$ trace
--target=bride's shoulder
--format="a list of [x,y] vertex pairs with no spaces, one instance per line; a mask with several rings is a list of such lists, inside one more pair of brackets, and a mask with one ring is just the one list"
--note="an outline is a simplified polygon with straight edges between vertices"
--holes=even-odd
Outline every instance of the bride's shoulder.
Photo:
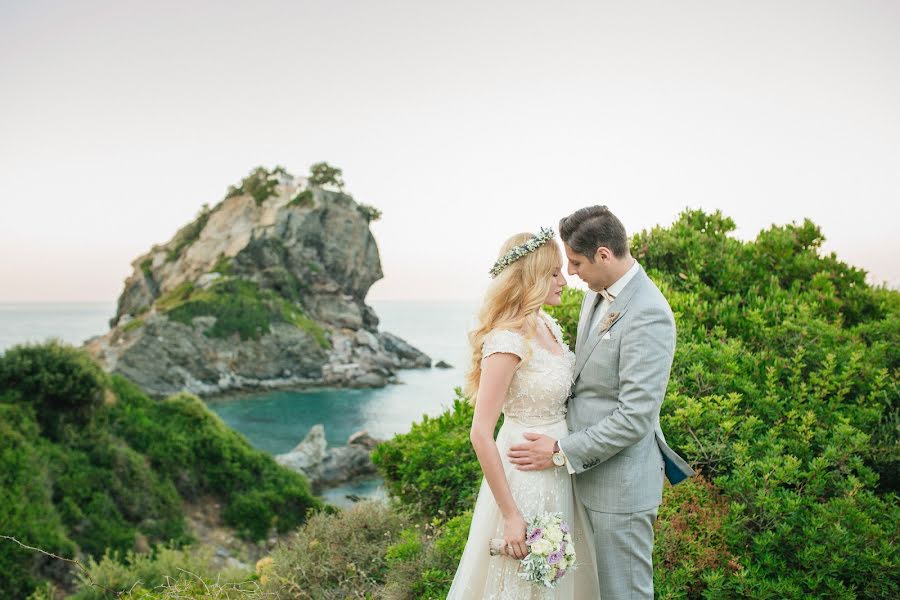
[[515,354],[521,357],[525,355],[527,340],[521,332],[508,329],[495,328],[489,331],[484,337],[482,349],[482,357],[499,352],[506,352]]

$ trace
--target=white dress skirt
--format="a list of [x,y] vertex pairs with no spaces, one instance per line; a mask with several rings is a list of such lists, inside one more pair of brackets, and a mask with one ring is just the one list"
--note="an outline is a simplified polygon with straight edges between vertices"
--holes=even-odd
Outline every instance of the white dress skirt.
[[574,479],[564,466],[535,471],[521,471],[508,461],[507,453],[511,446],[527,441],[523,434],[529,432],[544,434],[558,440],[569,434],[565,418],[565,406],[575,357],[562,343],[562,334],[550,316],[542,313],[564,351],[559,356],[514,332],[502,330],[491,331],[485,339],[483,357],[495,352],[509,352],[528,357],[514,375],[504,405],[504,422],[498,433],[496,441],[504,470],[513,497],[526,522],[533,515],[545,512],[560,512],[569,526],[577,557],[575,568],[564,575],[553,589],[525,580],[518,576],[520,561],[508,556],[490,556],[489,543],[492,538],[503,538],[504,520],[487,482],[483,477],[475,505],[467,542],[447,599],[471,600],[475,599],[510,600],[528,599],[583,600],[600,598],[597,566],[591,526],[584,508],[574,494]]

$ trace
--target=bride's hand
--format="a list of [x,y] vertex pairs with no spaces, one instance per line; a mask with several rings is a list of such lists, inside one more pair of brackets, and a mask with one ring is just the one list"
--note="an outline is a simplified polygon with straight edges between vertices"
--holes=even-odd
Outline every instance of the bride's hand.
[[504,538],[507,548],[507,554],[519,560],[523,559],[529,552],[525,543],[526,537],[526,524],[521,514],[517,511],[515,514],[504,519]]

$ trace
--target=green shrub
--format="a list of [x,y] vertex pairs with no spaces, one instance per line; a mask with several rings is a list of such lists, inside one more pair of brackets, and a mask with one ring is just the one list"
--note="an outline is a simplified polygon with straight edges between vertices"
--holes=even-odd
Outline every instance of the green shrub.
[[258,207],[267,199],[275,194],[277,187],[283,178],[291,178],[291,176],[282,166],[277,166],[271,171],[260,166],[252,170],[249,175],[244,178],[238,186],[230,186],[226,195],[226,199],[232,197],[246,194],[253,198]]
[[725,235],[734,228],[730,219],[688,210],[673,227],[636,235],[632,248],[667,297],[677,317],[678,345],[661,422],[669,442],[702,469],[732,506],[723,524],[728,551],[741,568],[704,567],[698,570],[662,571],[660,582],[673,592],[692,580],[689,597],[891,597],[900,593],[895,535],[898,510],[895,489],[879,481],[879,474],[897,470],[896,369],[889,348],[897,345],[897,327],[882,324],[897,320],[897,294],[865,286],[863,272],[816,253],[823,237],[812,223],[769,228],[753,242],[741,242]]
[[[25,545],[41,548],[49,552],[65,556],[74,555],[76,546],[68,537],[52,499],[46,462],[42,461],[42,451],[47,444],[40,436],[33,406],[14,402],[13,394],[8,392],[0,396],[0,535],[13,537]],[[23,548],[11,540],[0,538],[0,598],[23,598],[35,590],[41,579],[51,573],[54,566],[48,557]]]
[[382,587],[388,568],[386,553],[409,524],[409,518],[401,511],[397,511],[379,502],[363,502],[337,514],[320,513],[311,517],[305,525],[278,546],[271,554],[272,564],[266,571],[263,591],[279,593],[280,597],[318,600],[374,597]]
[[382,211],[375,207],[370,205],[364,204],[358,204],[357,209],[369,223],[380,219],[382,215]]
[[79,431],[67,437],[65,444],[50,445],[43,455],[48,462],[54,496],[58,498],[57,509],[68,530],[85,553],[99,557],[107,548],[124,552],[134,547],[136,533],[140,532],[155,541],[175,540],[183,544],[189,539],[185,530],[180,497],[168,475],[154,471],[143,455],[135,451],[121,439],[98,427]]
[[120,400],[110,411],[110,424],[133,448],[147,457],[154,469],[170,475],[181,496],[191,498],[212,494],[226,499],[223,515],[224,521],[248,539],[257,540],[264,537],[272,526],[282,532],[291,530],[305,521],[308,511],[321,509],[321,504],[311,493],[308,483],[304,477],[277,464],[273,457],[252,448],[245,438],[230,428],[197,397],[186,393],[177,394],[160,402],[149,399],[129,381],[119,376],[113,376],[113,386]]
[[[218,597],[212,595],[213,591],[222,588],[222,597],[239,598],[262,596],[252,594],[258,591],[258,585],[249,581],[253,576],[252,569],[217,569],[213,559],[212,548],[208,546],[177,548],[158,544],[150,554],[141,554],[130,551],[126,552],[124,558],[118,552],[106,551],[99,562],[90,557],[86,565],[87,573],[78,571],[79,589],[71,598],[75,600],[105,600],[111,596],[105,590],[120,592],[129,591],[122,598],[199,598]],[[238,588],[239,593],[228,595],[223,593],[230,588]],[[208,593],[205,586],[211,587]]]
[[388,548],[387,558],[391,568],[384,589],[384,596],[395,600],[408,599],[441,599],[446,598],[467,540],[473,511],[469,510],[451,519],[445,523],[434,522],[404,530],[399,542]]
[[43,343],[29,343],[13,346],[0,357],[0,391],[15,390],[21,394],[21,398],[35,407],[35,414],[45,434],[53,438],[58,437],[60,428],[66,423],[86,424],[103,403],[105,391],[108,385],[108,376],[96,362],[84,352],[64,343],[58,339],[51,339]]
[[663,503],[660,508],[655,526],[654,567],[654,587],[659,598],[700,598],[706,585],[703,578],[713,572],[716,576],[732,575],[742,568],[728,548],[726,526],[729,513],[729,505],[716,488],[699,474],[677,486],[665,486]]
[[335,186],[341,191],[343,191],[342,169],[333,167],[326,162],[314,163],[310,168],[310,173],[308,177],[308,184],[311,186],[320,187],[331,184]]
[[302,208],[312,208],[314,205],[314,199],[312,191],[308,188],[299,192],[293,197],[289,203],[289,206],[294,206]]
[[[482,478],[482,472],[469,437],[474,407],[460,388],[456,388],[452,408],[437,417],[424,416],[421,422],[413,424],[408,433],[399,435],[379,445],[373,453],[372,459],[383,475],[389,492],[407,505],[414,506],[423,514],[455,516],[472,507]],[[496,429],[503,423],[501,418]]]

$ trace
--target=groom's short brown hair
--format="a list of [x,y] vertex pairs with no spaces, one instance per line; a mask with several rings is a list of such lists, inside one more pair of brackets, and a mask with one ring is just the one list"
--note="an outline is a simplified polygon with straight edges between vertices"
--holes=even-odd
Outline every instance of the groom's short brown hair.
[[620,220],[605,206],[596,205],[583,208],[560,220],[559,231],[561,239],[577,253],[585,256],[593,263],[596,251],[600,246],[609,248],[617,258],[624,258],[628,253],[628,241],[625,229]]

